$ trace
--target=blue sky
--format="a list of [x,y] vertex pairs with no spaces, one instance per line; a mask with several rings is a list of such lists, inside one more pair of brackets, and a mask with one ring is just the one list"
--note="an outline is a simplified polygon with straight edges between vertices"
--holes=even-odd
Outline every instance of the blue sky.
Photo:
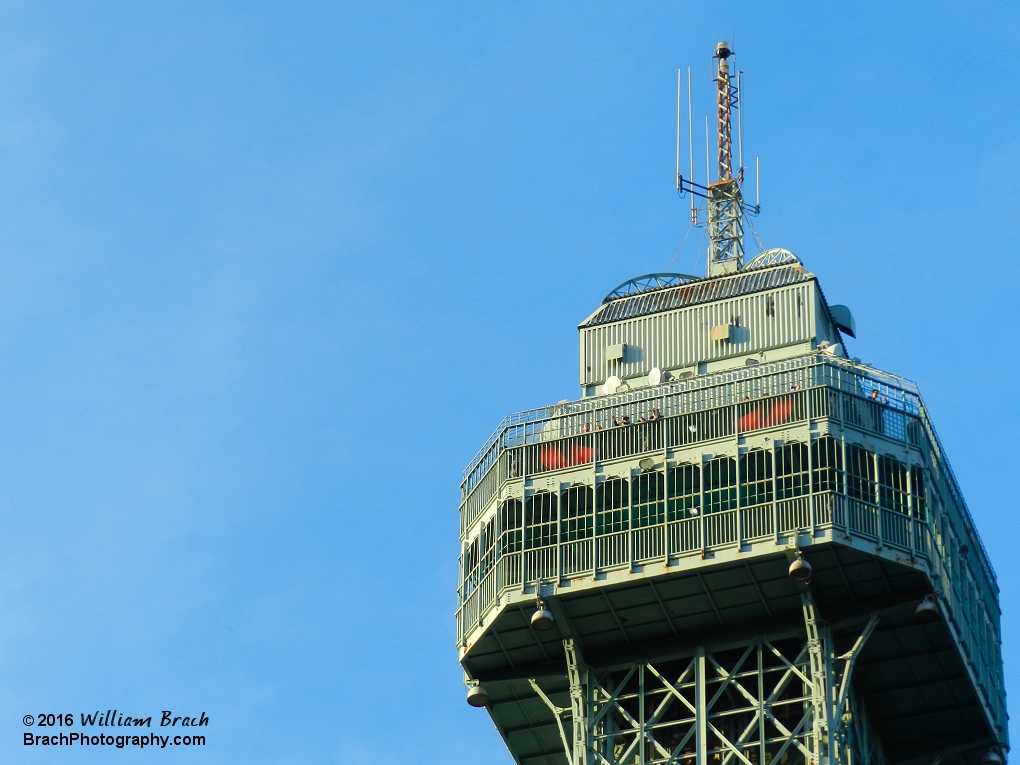
[[[577,396],[575,327],[621,280],[668,267],[687,229],[686,206],[673,191],[675,68],[691,66],[700,85],[700,115],[710,108],[709,58],[718,37],[732,42],[745,78],[745,157],[761,155],[763,212],[756,225],[767,246],[788,247],[818,275],[830,300],[852,306],[859,331],[850,353],[919,382],[1001,579],[1007,681],[1014,699],[1020,690],[1015,433],[1017,422],[1016,284],[1018,15],[1010,3],[489,3],[91,2],[3,3],[0,32],[0,761],[12,763],[510,763],[485,714],[466,707],[453,642],[459,472],[504,413]],[[209,745],[203,750],[52,752],[21,747],[22,715],[109,709],[136,714],[207,712]],[[698,231],[676,258],[674,270],[695,269]]]

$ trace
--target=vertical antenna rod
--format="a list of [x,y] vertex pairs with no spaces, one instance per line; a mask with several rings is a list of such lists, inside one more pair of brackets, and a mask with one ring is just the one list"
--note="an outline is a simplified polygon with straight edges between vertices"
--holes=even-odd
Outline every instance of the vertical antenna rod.
[[737,115],[738,127],[738,134],[737,138],[738,148],[738,168],[737,173],[739,182],[743,182],[743,172],[744,168],[743,164],[742,141],[742,114],[743,110],[742,93],[742,72],[737,71],[737,80],[736,95],[738,107]]
[[[693,182],[694,174],[693,147],[693,124],[692,107],[691,84],[691,71],[689,66],[687,72],[687,76],[688,88],[687,92],[688,96],[688,114],[689,128],[688,132],[689,144],[689,156],[690,178]],[[693,192],[691,194],[691,222],[697,224],[697,210]]]
[[678,68],[677,91],[677,111],[676,134],[676,185],[678,192],[681,187],[680,158],[681,126],[682,70]]
[[705,120],[705,126],[706,168],[706,178],[705,182],[707,188],[711,183],[710,162],[710,144],[709,121],[707,114]]
[[756,156],[755,167],[755,175],[756,205],[756,209],[760,208],[760,190],[759,171],[760,167],[759,162],[759,157]]

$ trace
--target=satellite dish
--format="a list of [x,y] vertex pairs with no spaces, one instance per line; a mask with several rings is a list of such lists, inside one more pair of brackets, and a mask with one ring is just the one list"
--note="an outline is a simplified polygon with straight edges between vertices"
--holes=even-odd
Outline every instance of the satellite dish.
[[658,386],[663,380],[663,374],[659,367],[653,367],[648,376],[648,383],[652,386]]
[[608,377],[602,388],[604,395],[610,395],[617,392],[617,389],[621,386],[622,382],[620,378],[616,375]]
[[639,463],[639,466],[642,471],[647,472],[653,470],[655,466],[655,461],[649,457],[642,458]]

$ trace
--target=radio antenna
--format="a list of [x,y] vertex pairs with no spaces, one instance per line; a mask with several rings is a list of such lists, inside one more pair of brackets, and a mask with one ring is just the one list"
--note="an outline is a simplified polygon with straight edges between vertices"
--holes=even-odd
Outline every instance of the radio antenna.
[[738,69],[737,78],[736,97],[737,101],[738,135],[738,178],[741,182],[743,178],[742,139],[742,73]]
[[[741,189],[744,178],[742,134],[742,120],[739,101],[742,84],[742,72],[737,71],[735,79],[731,74],[730,61],[734,53],[727,42],[718,42],[713,59],[717,61],[715,81],[717,86],[717,153],[718,175],[714,182],[711,177],[709,118],[705,117],[706,180],[704,186],[694,180],[693,154],[693,130],[691,72],[688,67],[688,101],[690,178],[684,178],[680,173],[680,159],[679,154],[682,87],[678,77],[677,179],[678,192],[691,194],[691,223],[698,225],[698,211],[693,196],[707,200],[708,270],[709,277],[732,273],[742,269],[744,256],[743,235],[745,207]],[[737,108],[737,169],[734,173],[732,151],[732,111]],[[758,204],[745,210],[753,214],[759,214]],[[756,197],[758,193],[758,161],[756,157]]]
[[[689,157],[690,177],[692,181],[694,176],[693,149],[693,123],[692,108],[691,85],[691,70],[688,66],[687,70],[688,92],[688,113],[689,129],[688,133],[689,141]],[[693,191],[691,194],[691,222],[697,224],[697,210]],[[681,186],[683,185],[681,178]]]
[[679,192],[681,188],[680,159],[681,125],[682,70],[678,68],[677,79],[677,110],[676,133],[676,187]]
[[717,88],[718,180],[708,185],[709,277],[739,271],[743,266],[743,220],[744,208],[739,178],[734,178],[732,163],[732,109],[737,106],[737,93],[731,79],[728,59],[733,54],[727,42],[718,42],[714,58],[718,61],[716,82]]
[[705,144],[706,152],[706,187],[711,184],[710,157],[709,121],[707,114],[705,120],[705,136],[706,140]]
[[759,157],[756,156],[755,179],[756,202],[755,207],[756,212],[760,210],[760,196],[759,173]]

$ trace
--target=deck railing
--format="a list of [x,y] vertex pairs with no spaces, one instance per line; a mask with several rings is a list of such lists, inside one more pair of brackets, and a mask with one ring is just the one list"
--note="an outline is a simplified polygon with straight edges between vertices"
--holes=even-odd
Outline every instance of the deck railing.
[[791,533],[813,534],[820,529],[837,529],[928,560],[931,550],[929,526],[926,522],[836,493],[826,492],[748,507],[723,511],[506,554],[498,563],[467,595],[459,616],[462,638],[477,626],[506,590],[519,590],[522,586],[565,581],[657,561],[670,562],[687,555],[703,556],[727,548],[773,539],[779,544]]
[[504,482],[578,466],[719,439],[778,426],[826,418],[846,426],[924,448],[935,455],[935,471],[964,517],[966,528],[960,530],[979,552],[979,564],[994,589],[995,575],[948,461],[913,382],[842,359],[813,354],[791,359],[679,381],[617,395],[590,398],[509,415],[468,466],[462,486],[461,529],[464,534],[479,517]]
[[[746,433],[821,419],[923,449],[939,485],[945,486],[964,523],[955,523],[932,502],[927,511],[932,524],[837,493],[820,493],[714,513],[503,555],[478,582],[462,582],[457,620],[460,643],[487,618],[505,592],[540,582],[554,582],[756,542],[794,532],[834,529],[922,558],[931,568],[934,581],[943,582],[938,593],[958,639],[972,659],[979,688],[992,709],[1004,707],[1000,667],[990,664],[997,655],[998,625],[992,624],[983,592],[996,589],[994,574],[934,428],[913,383],[848,361],[812,355],[615,395],[594,398],[513,414],[504,421],[465,471],[461,508],[462,533],[470,529],[506,482],[582,466],[737,436]],[[935,544],[931,529],[948,527],[961,539],[970,541],[977,554],[971,558],[987,579],[987,587],[979,587],[960,564],[945,560],[953,554]]]

